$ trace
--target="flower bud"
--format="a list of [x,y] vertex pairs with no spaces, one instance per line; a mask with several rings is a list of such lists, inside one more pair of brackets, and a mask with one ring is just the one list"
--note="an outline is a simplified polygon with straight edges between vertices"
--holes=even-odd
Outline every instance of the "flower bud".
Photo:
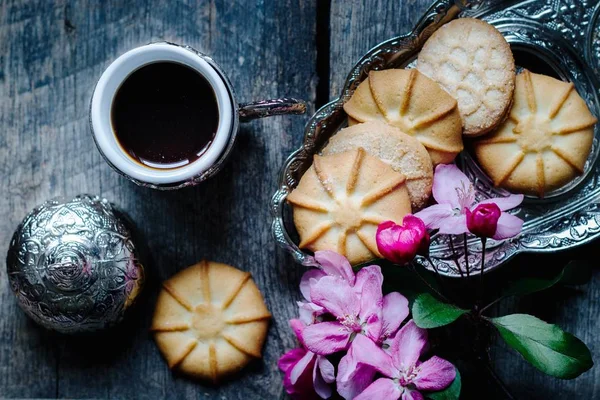
[[403,265],[412,261],[417,254],[427,256],[429,250],[430,238],[423,221],[417,217],[409,214],[404,217],[402,226],[391,221],[387,221],[380,224],[377,231],[376,238],[378,249],[381,255],[388,260],[396,264]]
[[502,213],[501,209],[495,203],[483,203],[485,204],[480,204],[472,211],[466,208],[466,221],[469,231],[475,235],[482,238],[491,238],[496,234],[498,221]]

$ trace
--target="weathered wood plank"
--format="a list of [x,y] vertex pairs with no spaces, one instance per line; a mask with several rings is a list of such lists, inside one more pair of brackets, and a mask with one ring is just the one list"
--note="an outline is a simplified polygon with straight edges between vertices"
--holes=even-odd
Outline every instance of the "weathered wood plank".
[[370,49],[384,40],[409,32],[423,13],[431,5],[431,0],[392,1],[384,0],[377,0],[366,2],[355,2],[351,4],[347,2],[336,0],[332,0],[331,4],[330,25],[330,33],[331,37],[330,46],[330,94],[332,98],[339,96],[348,73],[358,60]]
[[[284,252],[276,248],[271,238],[269,200],[276,187],[278,170],[289,153],[300,144],[305,117],[278,117],[244,125],[229,163],[218,177],[198,187],[174,192],[160,192],[138,187],[113,172],[98,154],[89,134],[87,110],[94,84],[107,64],[126,50],[158,39],[187,44],[211,55],[227,71],[241,101],[288,95],[314,101],[317,78],[315,74],[315,4],[298,0],[270,2],[218,1],[59,1],[0,1],[0,171],[4,193],[0,198],[0,254],[5,254],[11,233],[28,210],[49,197],[87,192],[106,196],[130,215],[148,246],[148,287],[139,308],[122,326],[104,336],[75,338],[56,336],[33,326],[17,307],[7,284],[3,261],[0,270],[0,397],[137,398],[280,398],[284,394],[276,362],[281,353],[296,344],[286,322],[296,314],[297,283],[301,272]],[[202,258],[223,261],[252,272],[274,316],[262,362],[256,361],[240,376],[216,389],[171,374],[147,331],[159,282]]]
[[[356,2],[351,5],[344,1],[332,0],[330,20],[330,99],[339,96],[348,72],[364,53],[383,40],[408,32],[431,4],[431,0],[395,1],[380,0],[367,2]],[[494,310],[499,315],[522,312],[530,313],[558,325],[582,339],[590,348],[593,354],[598,354],[600,341],[596,335],[599,313],[600,272],[596,268],[592,282],[580,291],[558,289],[539,296],[532,296],[521,301],[510,300],[503,302],[499,308]],[[600,394],[600,371],[596,368],[575,380],[563,381],[546,376],[529,365],[516,353],[508,348],[498,338],[491,351],[498,374],[518,398],[537,399],[549,399],[571,395],[583,398],[598,398]],[[551,269],[557,270],[571,258],[594,260],[593,250],[597,245],[592,244],[583,248],[558,255],[519,257],[497,274],[492,274],[489,281],[499,283],[523,275],[531,275]],[[481,399],[503,398],[496,387],[490,387],[488,392],[483,391],[481,371],[468,371],[463,378],[467,381],[466,398]]]
[[[185,43],[212,55],[229,74],[241,101],[291,94],[314,102],[316,85],[315,3],[296,0],[272,2],[210,1],[86,1],[0,0],[0,179],[4,192],[0,199],[0,254],[5,254],[12,231],[28,210],[49,197],[87,192],[107,196],[131,216],[148,247],[147,265],[150,279],[142,303],[122,326],[102,336],[74,338],[58,336],[36,327],[19,310],[8,288],[4,263],[0,269],[0,397],[149,398],[284,398],[276,360],[282,352],[295,344],[286,322],[296,314],[293,300],[298,297],[297,286],[300,272],[285,253],[275,248],[270,238],[268,200],[276,185],[276,174],[288,153],[301,143],[302,126],[308,117],[280,118],[258,121],[244,126],[229,164],[218,178],[195,188],[165,194],[137,187],[111,171],[93,146],[87,124],[87,107],[94,83],[111,60],[128,49],[157,39]],[[265,349],[265,361],[252,364],[245,373],[220,388],[205,386],[169,373],[147,331],[159,283],[180,269],[204,257],[231,263],[252,272],[275,317]],[[347,72],[363,53],[384,39],[409,31],[431,0],[355,2],[332,1],[330,12],[330,96],[338,96]],[[518,302],[504,303],[498,313],[529,312],[560,325],[585,341],[596,354],[600,345],[596,335],[600,273],[596,269],[592,283],[581,292],[556,290]],[[498,372],[519,398],[547,399],[570,394],[583,398],[600,397],[600,373],[594,370],[573,381],[559,381],[540,374],[499,342],[492,350]],[[550,257],[521,257],[498,273],[498,280],[535,271],[537,266],[555,269],[572,257],[593,259],[594,244],[581,250]],[[472,391],[470,398],[502,398],[494,394]]]

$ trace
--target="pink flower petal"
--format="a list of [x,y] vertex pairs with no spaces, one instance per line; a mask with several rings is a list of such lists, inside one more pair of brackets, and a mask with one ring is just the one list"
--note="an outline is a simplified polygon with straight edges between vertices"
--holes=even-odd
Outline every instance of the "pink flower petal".
[[300,319],[293,319],[289,321],[289,322],[292,329],[301,345],[305,346],[304,345],[304,340],[302,334],[303,331],[306,326],[306,324]]
[[359,395],[354,400],[394,400],[399,399],[401,395],[401,391],[399,387],[390,379],[384,378],[380,378],[374,382],[366,389]]
[[326,357],[322,356],[317,356],[317,362],[320,372],[320,373],[326,383],[333,383],[335,380],[334,366]]
[[498,220],[496,232],[492,239],[499,240],[510,238],[518,235],[522,232],[523,220],[515,216],[508,213],[503,212]]
[[404,400],[424,400],[424,398],[422,394],[416,390],[404,389],[404,391],[402,394],[401,399]]
[[309,367],[312,368],[312,363],[314,363],[315,354],[310,352],[306,352],[306,353],[293,367],[290,374],[290,381],[292,385],[296,384],[303,373],[308,370]]
[[317,251],[315,254],[315,258],[325,273],[331,276],[338,276],[345,280],[352,286],[355,282],[355,274],[348,260],[344,256],[332,251]]
[[414,215],[409,214],[405,215],[402,222],[402,226],[409,229],[417,231],[419,236],[421,236],[425,233],[425,229],[424,222],[420,218],[415,216],[415,215]]
[[304,330],[302,335],[307,349],[319,355],[328,355],[347,348],[350,336],[350,333],[344,326],[337,322],[323,322],[308,326]]
[[493,203],[495,204],[503,211],[509,210],[516,207],[521,204],[524,198],[523,194],[514,195],[516,194],[512,194],[506,197],[501,197],[486,199],[475,205],[476,206],[480,204]]
[[324,399],[328,399],[332,394],[332,388],[324,378],[321,372],[320,367],[319,358],[324,359],[329,365],[325,367],[327,368],[331,367],[331,374],[333,374],[333,365],[322,356],[317,356],[317,359],[314,365],[313,370],[313,385],[314,389],[318,396]]
[[383,339],[394,335],[403,321],[409,315],[408,301],[404,296],[397,292],[392,292],[383,297],[382,320],[382,331]]
[[338,373],[336,385],[337,391],[344,399],[348,400],[353,399],[360,393],[366,389],[373,381],[376,371],[374,368],[362,363],[357,364],[354,359],[350,349],[348,353],[341,359],[338,365]]
[[309,270],[304,273],[301,279],[300,286],[300,290],[303,296],[307,301],[311,301],[310,296],[310,289],[311,285],[316,283],[322,277],[327,275],[326,273],[318,269],[314,268],[314,269]]
[[425,224],[427,228],[432,229],[438,229],[441,223],[448,218],[453,217],[454,213],[452,206],[448,204],[435,204],[424,209],[416,213],[415,216],[421,219]]
[[456,235],[465,233],[469,232],[466,221],[466,214],[461,214],[459,215],[450,217],[445,219],[440,223],[439,227],[439,233],[443,234]]
[[315,317],[324,313],[324,309],[322,307],[310,302],[297,302],[299,309],[299,319],[307,325],[312,325],[315,321]]
[[427,331],[416,326],[413,320],[410,320],[407,324],[400,329],[393,340],[390,352],[391,353],[394,365],[399,370],[406,370],[411,367],[415,366],[427,342]]
[[417,253],[423,253],[428,252],[429,244],[430,239],[423,221],[419,218],[409,214],[404,217],[402,225],[398,225],[391,221],[387,221],[379,224],[376,234],[376,240],[378,249],[381,255],[388,260],[396,264],[403,265],[413,260]]
[[398,369],[394,366],[392,358],[372,341],[365,336],[358,334],[352,343],[351,348],[352,356],[351,360],[356,364],[361,363],[371,366],[385,376],[392,378],[396,378],[400,375]]
[[383,276],[380,267],[376,265],[370,265],[372,266],[367,266],[358,271],[354,287],[354,291],[360,296],[362,293],[364,284],[373,276],[374,276],[383,283]]
[[454,365],[439,357],[435,356],[419,365],[417,375],[412,382],[419,390],[437,391],[442,390],[449,386],[454,380],[456,375],[456,371]]
[[373,340],[378,340],[381,331],[382,323],[382,317],[383,297],[382,292],[383,276],[379,266],[374,265],[365,267],[358,272],[357,277],[357,286],[361,286],[360,301],[361,307],[359,315],[362,322],[367,322],[366,330],[369,337]]
[[281,371],[285,373],[297,363],[301,359],[306,355],[307,351],[302,348],[297,348],[289,351],[280,357],[278,361],[278,366]]
[[435,169],[432,192],[434,198],[438,204],[448,204],[455,208],[462,209],[462,203],[459,197],[458,188],[467,188],[472,187],[472,183],[460,169],[453,164],[443,165],[445,164],[440,164]]
[[344,318],[348,316],[358,316],[360,309],[360,299],[348,282],[337,277],[327,276],[320,279],[316,284],[312,286],[311,293],[311,297],[314,303],[325,308],[328,312],[332,314],[337,318]]
[[467,226],[471,233],[481,238],[490,238],[495,235],[497,228],[498,221],[502,213],[499,207],[494,203],[483,203],[485,204],[480,204],[473,208],[473,210],[465,209]]

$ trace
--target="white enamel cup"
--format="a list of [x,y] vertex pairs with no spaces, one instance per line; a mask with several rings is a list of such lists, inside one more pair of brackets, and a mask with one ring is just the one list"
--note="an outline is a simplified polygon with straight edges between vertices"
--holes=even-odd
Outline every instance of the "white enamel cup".
[[[95,87],[90,104],[90,125],[93,137],[98,148],[105,159],[116,171],[139,185],[160,189],[175,189],[197,184],[216,174],[222,167],[233,146],[238,131],[240,119],[244,121],[273,115],[290,114],[303,114],[306,109],[305,103],[299,100],[289,98],[261,101],[247,104],[238,104],[231,84],[219,66],[209,57],[189,47],[166,42],[150,44],[133,49],[120,56],[104,71]],[[111,111],[113,100],[122,83],[135,71],[144,66],[155,62],[174,62],[185,65],[203,76],[212,87],[216,98],[219,112],[219,123],[213,142],[204,154],[194,162],[178,168],[166,169],[156,169],[138,163],[121,147],[114,133],[111,117]]]

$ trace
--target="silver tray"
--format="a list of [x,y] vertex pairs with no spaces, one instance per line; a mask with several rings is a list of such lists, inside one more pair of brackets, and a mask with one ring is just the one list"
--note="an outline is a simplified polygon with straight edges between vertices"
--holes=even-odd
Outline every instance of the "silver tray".
[[[305,265],[314,264],[312,257],[298,248],[297,234],[291,219],[291,209],[285,199],[312,163],[313,156],[326,144],[328,139],[348,122],[342,107],[370,70],[411,67],[419,50],[432,33],[446,22],[458,17],[476,17],[488,21],[500,30],[512,47],[518,67],[526,67],[534,72],[552,74],[564,80],[572,81],[594,115],[600,116],[598,96],[600,64],[600,2],[596,0],[485,0],[481,1],[455,0],[438,0],[429,9],[410,33],[386,41],[371,49],[350,71],[340,97],[320,108],[306,125],[303,145],[288,157],[281,171],[279,188],[272,198],[273,233],[277,243],[290,252],[298,263]],[[525,221],[521,236],[505,241],[488,241],[485,272],[496,268],[519,253],[550,252],[568,249],[591,241],[600,235],[600,187],[598,183],[600,168],[597,162],[599,150],[600,129],[597,124],[591,153],[582,176],[543,199],[528,198],[513,212]],[[432,238],[431,257],[443,275],[459,278],[458,264],[464,271],[466,260],[471,266],[471,271],[478,271],[481,263],[481,248],[478,238],[472,237],[467,238],[468,258],[464,257],[464,244],[461,238],[455,238],[456,254],[452,251],[448,236],[436,235]],[[494,187],[465,150],[457,159],[457,163],[473,181],[482,198],[504,193]]]

